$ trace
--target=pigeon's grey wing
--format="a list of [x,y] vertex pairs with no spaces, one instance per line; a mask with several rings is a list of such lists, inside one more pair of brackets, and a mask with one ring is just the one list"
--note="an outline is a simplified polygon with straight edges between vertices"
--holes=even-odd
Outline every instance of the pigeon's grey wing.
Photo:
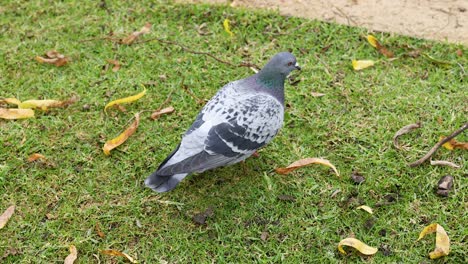
[[[269,95],[249,95],[249,96],[230,104],[226,104],[221,111],[213,111],[218,115],[215,115],[211,112],[205,112],[204,117],[207,118],[203,124],[186,135],[183,139],[179,152],[186,154],[177,156],[171,164],[167,164],[158,170],[158,175],[169,175],[183,173],[198,172],[238,162],[246,158],[255,152],[254,151],[268,143],[276,134],[282,125],[283,117],[283,107],[278,101]],[[206,138],[203,143],[203,149],[198,152],[190,146],[194,139],[193,138],[205,134]]]

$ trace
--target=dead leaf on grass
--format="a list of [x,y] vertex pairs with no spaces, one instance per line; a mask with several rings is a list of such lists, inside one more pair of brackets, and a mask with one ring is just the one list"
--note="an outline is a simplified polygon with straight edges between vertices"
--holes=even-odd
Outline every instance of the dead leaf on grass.
[[374,255],[378,250],[377,248],[371,247],[367,245],[359,240],[355,238],[346,238],[342,240],[341,240],[338,245],[338,249],[341,253],[345,254],[347,253],[343,250],[342,246],[350,246],[354,248],[364,255]]
[[117,256],[124,257],[132,263],[139,263],[136,260],[127,254],[119,251],[118,250],[114,250],[110,249],[112,250],[102,250],[101,253],[105,255],[112,256]]
[[146,87],[143,91],[135,95],[119,99],[112,101],[105,105],[104,111],[108,110],[106,109],[108,108],[115,105],[126,104],[133,102],[139,99],[145,95],[146,93]]
[[35,60],[41,63],[51,64],[56,66],[59,67],[66,65],[70,60],[69,58],[58,52],[54,50],[53,50],[46,52],[46,53],[45,57],[37,56],[36,56]]
[[325,94],[316,92],[311,92],[311,95],[314,97],[320,97],[325,96]]
[[351,177],[354,183],[356,184],[360,184],[365,181],[365,177],[361,175],[358,171],[353,171],[351,175]]
[[56,100],[29,100],[21,102],[18,106],[18,108],[23,109],[35,109],[37,108],[45,111],[49,108],[62,108],[67,107],[72,104],[78,101],[80,99],[76,96],[72,96],[69,100],[62,101]]
[[371,46],[375,47],[378,51],[380,53],[386,57],[388,58],[392,58],[394,57],[394,53],[381,44],[373,35],[368,35],[367,38],[368,41]]
[[99,222],[98,224],[97,222],[95,226],[96,232],[100,238],[104,238],[105,236],[104,232],[102,232],[100,227]]
[[436,223],[434,223],[425,227],[422,232],[421,232],[417,241],[421,240],[425,235],[430,234],[436,232],[436,241],[435,250],[429,253],[429,257],[432,259],[436,259],[449,254],[450,250],[450,240],[446,232],[443,227]]
[[141,35],[149,33],[151,29],[151,23],[147,23],[139,30],[141,31],[136,31],[121,40],[122,45],[123,44],[130,45]]
[[192,219],[196,224],[198,224],[202,225],[206,223],[206,219],[209,217],[211,217],[214,215],[214,211],[212,207],[208,207],[205,211],[194,215]]
[[[442,146],[449,150],[460,149],[464,150],[468,150],[468,142],[460,142],[456,141],[454,138],[444,144]],[[446,136],[441,136],[439,140],[440,141],[444,139],[445,137]]]
[[69,250],[70,250],[70,254],[65,258],[64,263],[65,264],[73,264],[76,259],[77,259],[77,255],[78,253],[76,247],[74,245],[70,245]]
[[5,212],[1,215],[0,216],[0,229],[2,229],[7,223],[13,214],[15,210],[15,206],[13,205],[9,207],[8,207]]
[[431,160],[430,163],[431,165],[442,166],[448,166],[454,168],[459,168],[462,167],[454,163],[448,161],[440,160]]
[[358,71],[372,66],[375,65],[375,61],[371,60],[352,60],[352,65],[354,70]]
[[165,108],[164,108],[160,110],[156,111],[151,114],[151,119],[156,120],[154,119],[158,119],[161,115],[168,114],[169,114],[175,111],[174,107],[170,106]]
[[107,62],[112,65],[113,65],[112,71],[115,72],[117,72],[121,67],[121,65],[119,61],[112,59],[107,59]]
[[438,185],[437,194],[443,196],[447,197],[448,196],[451,189],[452,189],[453,185],[454,178],[450,175],[446,175],[439,180]]
[[42,160],[43,161],[47,160],[45,156],[41,154],[37,153],[34,153],[30,155],[27,160],[29,162],[33,162],[38,160]]
[[421,127],[421,123],[419,122],[416,123],[407,125],[402,128],[396,132],[393,138],[393,143],[396,149],[401,149],[401,147],[398,143],[398,137],[399,137],[412,131],[413,130]]
[[124,143],[132,134],[134,134],[138,127],[140,119],[139,113],[138,113],[136,114],[135,115],[135,121],[123,132],[118,136],[106,142],[103,148],[103,151],[105,155],[110,155],[110,151]]
[[275,169],[276,172],[280,174],[287,174],[299,168],[313,164],[319,164],[327,166],[333,169],[333,170],[338,177],[339,173],[334,165],[329,162],[328,160],[319,158],[306,158],[297,161],[284,168],[279,168]]
[[369,208],[371,207],[364,205],[360,205],[362,206],[359,206],[355,209],[361,209],[369,213],[369,214],[373,214],[373,212],[372,208]]
[[34,117],[34,111],[30,109],[10,109],[0,108],[0,118],[12,120],[17,119],[22,119]]
[[0,98],[0,103],[8,104],[19,105],[21,103],[18,99],[14,98]]

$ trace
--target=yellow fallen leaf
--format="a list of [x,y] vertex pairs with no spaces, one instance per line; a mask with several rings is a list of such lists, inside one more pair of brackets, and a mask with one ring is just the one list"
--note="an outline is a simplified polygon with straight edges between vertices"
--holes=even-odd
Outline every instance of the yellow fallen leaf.
[[129,45],[131,44],[141,35],[149,33],[151,29],[151,23],[147,23],[139,30],[141,31],[136,31],[131,34],[123,39],[122,39],[121,43],[124,44]]
[[275,169],[276,172],[280,174],[287,174],[292,171],[302,167],[307,166],[311,164],[319,164],[327,166],[333,169],[333,170],[338,177],[339,173],[334,165],[329,162],[328,160],[319,158],[306,158],[296,161],[284,168],[279,168]]
[[29,162],[33,162],[37,160],[46,160],[46,157],[44,155],[37,153],[33,153],[35,154],[31,154],[28,158],[27,161]]
[[1,215],[0,216],[0,229],[2,229],[7,223],[13,214],[15,210],[15,206],[13,205],[9,207],[8,207],[5,212]]
[[78,101],[78,99],[76,96],[72,96],[69,100],[62,101],[56,100],[49,100],[51,99],[45,100],[29,100],[22,102],[18,105],[18,108],[23,109],[33,109],[38,108],[42,110],[46,110],[49,108],[55,108],[66,107]]
[[366,211],[371,214],[373,214],[373,212],[372,208],[369,208],[371,207],[364,205],[362,205],[356,208],[357,209],[361,209]]
[[167,107],[163,109],[156,111],[151,114],[151,119],[155,120],[156,119],[160,117],[160,116],[164,114],[168,114],[174,112],[174,107],[170,106],[171,107]]
[[37,62],[43,63],[52,64],[58,67],[65,65],[70,61],[70,59],[62,54],[54,50],[50,51],[49,50],[46,54],[46,57],[36,56],[35,58]]
[[118,136],[106,142],[103,148],[103,151],[105,155],[110,155],[110,151],[115,148],[122,144],[136,131],[139,124],[140,118],[139,113],[138,113],[136,114],[135,115],[135,121],[123,132]]
[[14,98],[0,98],[0,103],[4,103],[8,104],[19,105],[21,103],[18,99]]
[[74,245],[70,245],[69,250],[70,250],[70,254],[65,258],[64,263],[65,264],[73,264],[76,259],[77,259],[77,255],[78,253],[76,247]]
[[27,118],[34,117],[34,111],[30,109],[10,109],[0,108],[0,118],[7,119],[23,119]]
[[105,111],[110,107],[119,104],[125,104],[133,102],[139,99],[145,95],[146,93],[146,87],[143,91],[135,95],[119,99],[110,102],[105,106],[104,111]]
[[223,26],[225,31],[232,37],[234,36],[234,34],[230,29],[230,21],[229,19],[225,19],[223,22]]
[[352,60],[352,63],[353,69],[357,71],[360,70],[373,66],[376,63],[372,60]]
[[345,254],[347,253],[343,250],[342,246],[350,246],[354,248],[364,255],[374,255],[378,250],[377,248],[371,247],[365,244],[359,240],[354,238],[346,238],[342,240],[341,240],[338,245],[338,249],[341,253]]
[[376,48],[380,45],[380,44],[376,38],[372,35],[368,35],[367,37],[367,41],[368,41],[370,45]]
[[[459,142],[454,139],[451,139],[451,140],[442,145],[444,147],[449,150],[460,149],[464,150],[468,150],[468,142]],[[440,136],[439,141],[443,140],[446,137],[444,136]]]
[[418,241],[424,237],[425,235],[430,234],[434,232],[436,232],[436,244],[435,249],[434,251],[429,253],[429,257],[432,259],[436,259],[449,254],[450,250],[450,240],[448,236],[443,227],[436,223],[434,223],[425,227],[422,231],[419,236]]
[[102,250],[101,253],[105,255],[113,256],[117,256],[124,257],[132,263],[139,263],[136,260],[127,254],[116,250]]

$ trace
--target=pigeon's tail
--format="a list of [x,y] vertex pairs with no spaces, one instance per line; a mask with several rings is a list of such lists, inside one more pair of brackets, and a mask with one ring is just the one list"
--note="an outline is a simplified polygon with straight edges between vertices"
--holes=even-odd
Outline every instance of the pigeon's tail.
[[167,192],[175,188],[178,184],[181,181],[186,177],[188,173],[176,174],[168,176],[162,176],[157,174],[157,172],[154,172],[153,174],[148,177],[145,181],[145,185],[153,190],[159,193]]

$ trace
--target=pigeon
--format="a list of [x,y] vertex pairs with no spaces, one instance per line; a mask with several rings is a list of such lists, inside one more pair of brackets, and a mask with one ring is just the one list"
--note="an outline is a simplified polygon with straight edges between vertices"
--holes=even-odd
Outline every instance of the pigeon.
[[294,70],[301,70],[294,56],[288,52],[280,52],[271,58],[269,62],[257,73],[247,78],[230,82],[221,88],[206,104],[197,116],[194,122],[183,136],[180,143],[175,149],[145,181],[146,186],[159,193],[167,192],[173,189],[190,173],[201,172],[223,166],[231,165],[243,161],[272,140],[283,125],[284,109],[284,83],[287,76]]

